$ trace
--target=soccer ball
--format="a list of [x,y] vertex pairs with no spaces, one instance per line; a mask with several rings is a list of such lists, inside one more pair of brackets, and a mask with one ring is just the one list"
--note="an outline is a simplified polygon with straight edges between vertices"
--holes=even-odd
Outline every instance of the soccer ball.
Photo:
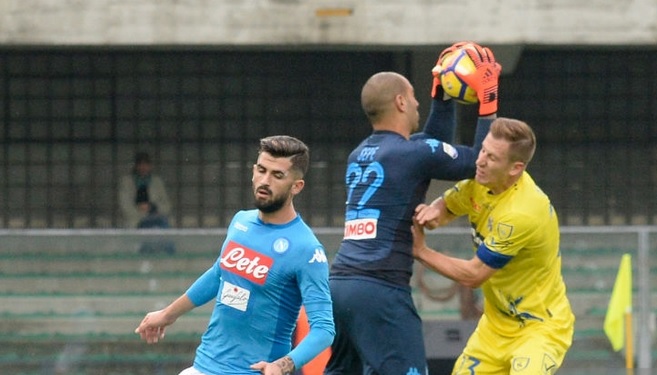
[[463,48],[460,48],[445,56],[441,64],[442,71],[439,78],[444,91],[447,95],[459,102],[465,104],[474,104],[478,102],[476,91],[467,85],[461,77],[466,76],[475,72],[476,68],[474,63]]

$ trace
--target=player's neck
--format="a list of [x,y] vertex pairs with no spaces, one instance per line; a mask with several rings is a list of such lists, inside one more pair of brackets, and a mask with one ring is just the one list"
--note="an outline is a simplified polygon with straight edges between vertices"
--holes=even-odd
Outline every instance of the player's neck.
[[512,178],[509,179],[498,185],[494,186],[489,186],[489,190],[493,195],[497,195],[501,194],[505,192],[514,186],[519,180],[521,176],[522,175]]
[[388,131],[397,133],[409,140],[410,134],[409,130],[398,121],[394,122],[387,121],[389,122],[380,122],[373,126],[373,130],[378,131]]
[[291,201],[282,207],[278,210],[274,212],[266,213],[262,211],[259,212],[259,217],[263,222],[271,224],[285,224],[295,219],[297,215],[296,211]]

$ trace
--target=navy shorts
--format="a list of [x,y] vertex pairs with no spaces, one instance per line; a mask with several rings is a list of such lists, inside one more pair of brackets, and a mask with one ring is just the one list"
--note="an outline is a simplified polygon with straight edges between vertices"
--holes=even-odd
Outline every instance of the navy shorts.
[[332,277],[330,283],[336,329],[336,334],[332,347],[332,355],[326,367],[325,375],[424,375],[428,373],[422,329],[422,322],[415,307],[409,288],[404,288],[374,279],[360,277],[356,278]]

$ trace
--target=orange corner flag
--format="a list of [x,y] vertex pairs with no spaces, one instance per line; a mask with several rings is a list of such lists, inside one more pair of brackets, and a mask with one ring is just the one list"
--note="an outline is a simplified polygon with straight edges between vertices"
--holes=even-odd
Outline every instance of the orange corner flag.
[[631,254],[624,254],[622,257],[615,283],[612,292],[604,322],[604,331],[610,341],[614,351],[619,351],[625,346],[626,328],[631,332],[631,327],[625,327],[626,318],[626,314],[631,314],[632,310],[632,273]]

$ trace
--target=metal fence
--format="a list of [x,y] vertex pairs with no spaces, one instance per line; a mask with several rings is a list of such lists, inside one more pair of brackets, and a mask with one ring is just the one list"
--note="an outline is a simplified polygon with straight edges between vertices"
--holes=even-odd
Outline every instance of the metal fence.
[[[421,101],[428,102],[431,64],[409,50],[345,51],[311,50],[288,51],[226,50],[199,47],[170,49],[56,47],[0,48],[0,228],[121,228],[116,192],[120,176],[129,172],[136,151],[149,151],[172,196],[175,228],[212,228],[225,226],[235,210],[251,203],[249,166],[254,162],[258,138],[282,132],[299,137],[311,145],[312,165],[304,193],[297,198],[298,207],[312,226],[340,226],[343,219],[344,167],[349,151],[371,131],[360,106],[360,88],[370,75],[380,70],[394,70],[409,76]],[[657,157],[657,108],[652,101],[657,95],[657,49],[628,47],[603,49],[527,47],[513,72],[506,68],[500,82],[500,115],[522,118],[532,125],[537,133],[538,149],[528,171],[552,199],[564,225],[657,225],[657,169],[654,162]],[[460,138],[468,144],[474,128],[473,107],[461,107]],[[421,105],[420,112],[425,117],[429,106]]]
[[[8,363],[35,362],[35,352],[52,359],[52,345],[41,349],[49,341],[106,342],[100,350],[107,353],[109,342],[135,342],[134,338],[126,339],[144,313],[167,303],[184,291],[189,284],[215,261],[225,233],[222,229],[119,230],[0,230],[0,314],[5,324],[0,324],[0,348],[0,362]],[[624,367],[622,354],[613,352],[603,332],[603,321],[621,257],[625,253],[631,254],[633,259],[636,354],[636,368],[646,369],[653,367],[655,308],[657,299],[654,278],[657,269],[657,226],[634,226],[630,227],[563,227],[561,245],[564,278],[577,320],[573,346],[564,363],[564,369],[575,370],[593,366],[610,369]],[[452,321],[461,319],[459,300],[452,298],[435,299],[433,295],[450,287],[451,282],[427,270],[417,270],[412,281],[414,298],[423,319]],[[428,241],[431,246],[461,257],[472,257],[469,229],[461,228],[442,228],[429,233]],[[209,311],[204,308],[179,322],[180,331],[172,330],[168,336],[171,341],[181,336],[192,347],[207,323]],[[315,228],[326,248],[331,261],[343,236],[341,228]],[[155,353],[145,353],[143,358],[130,357],[136,364],[149,365]],[[21,355],[22,349],[12,349],[17,340],[30,350]],[[84,324],[88,317],[93,317],[93,324]]]

